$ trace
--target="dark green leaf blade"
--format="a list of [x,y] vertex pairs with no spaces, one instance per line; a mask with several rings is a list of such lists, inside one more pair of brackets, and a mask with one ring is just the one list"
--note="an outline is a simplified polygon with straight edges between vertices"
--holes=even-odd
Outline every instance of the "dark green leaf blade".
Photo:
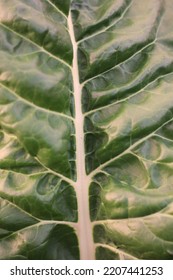
[[66,225],[57,224],[51,223],[45,223],[32,226],[17,232],[8,237],[1,240],[0,245],[1,259],[34,260],[72,260],[79,259],[79,249],[77,245],[77,238],[75,232],[73,228]]

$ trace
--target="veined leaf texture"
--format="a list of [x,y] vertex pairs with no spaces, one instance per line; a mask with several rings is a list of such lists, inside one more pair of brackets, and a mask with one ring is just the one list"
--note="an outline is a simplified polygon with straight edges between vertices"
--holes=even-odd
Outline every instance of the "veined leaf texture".
[[54,260],[95,259],[115,260],[120,259],[173,259],[173,0],[108,0],[0,0],[0,259],[38,259]]

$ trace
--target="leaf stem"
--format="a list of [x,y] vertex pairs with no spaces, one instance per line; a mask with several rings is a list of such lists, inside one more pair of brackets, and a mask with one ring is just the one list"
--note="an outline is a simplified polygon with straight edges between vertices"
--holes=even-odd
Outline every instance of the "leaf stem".
[[90,184],[89,178],[86,174],[85,166],[85,162],[84,129],[84,116],[82,112],[81,98],[82,94],[82,86],[79,80],[78,57],[78,45],[75,38],[71,12],[70,11],[68,18],[68,26],[72,44],[73,48],[73,60],[72,71],[74,91],[75,109],[75,117],[76,139],[76,157],[77,179],[76,188],[78,204],[78,229],[80,252],[80,258],[84,260],[89,259],[94,259],[94,247],[92,233],[92,227],[90,219],[89,210],[89,192],[88,194],[89,186],[89,182]]

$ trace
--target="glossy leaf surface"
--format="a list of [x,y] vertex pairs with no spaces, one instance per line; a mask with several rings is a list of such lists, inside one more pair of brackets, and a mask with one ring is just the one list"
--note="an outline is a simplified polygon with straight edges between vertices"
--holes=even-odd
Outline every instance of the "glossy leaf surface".
[[147,0],[142,2],[137,0],[112,0],[108,1],[84,0],[63,1],[59,0],[14,0],[12,5],[10,0],[0,0],[0,7],[0,232],[0,259],[166,259],[173,259],[173,119],[173,4],[171,0]]

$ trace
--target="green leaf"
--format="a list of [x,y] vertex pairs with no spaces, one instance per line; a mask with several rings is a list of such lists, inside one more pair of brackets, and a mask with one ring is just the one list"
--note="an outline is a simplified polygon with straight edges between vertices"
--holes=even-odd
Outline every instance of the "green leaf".
[[53,0],[14,0],[12,4],[10,0],[1,0],[0,7],[0,259],[54,259],[58,260],[91,259],[131,260],[136,259],[173,259],[173,139],[173,26],[172,22],[173,12],[173,4],[171,0],[147,0],[142,2],[137,0],[113,0],[107,1],[75,0],[71,1]]

